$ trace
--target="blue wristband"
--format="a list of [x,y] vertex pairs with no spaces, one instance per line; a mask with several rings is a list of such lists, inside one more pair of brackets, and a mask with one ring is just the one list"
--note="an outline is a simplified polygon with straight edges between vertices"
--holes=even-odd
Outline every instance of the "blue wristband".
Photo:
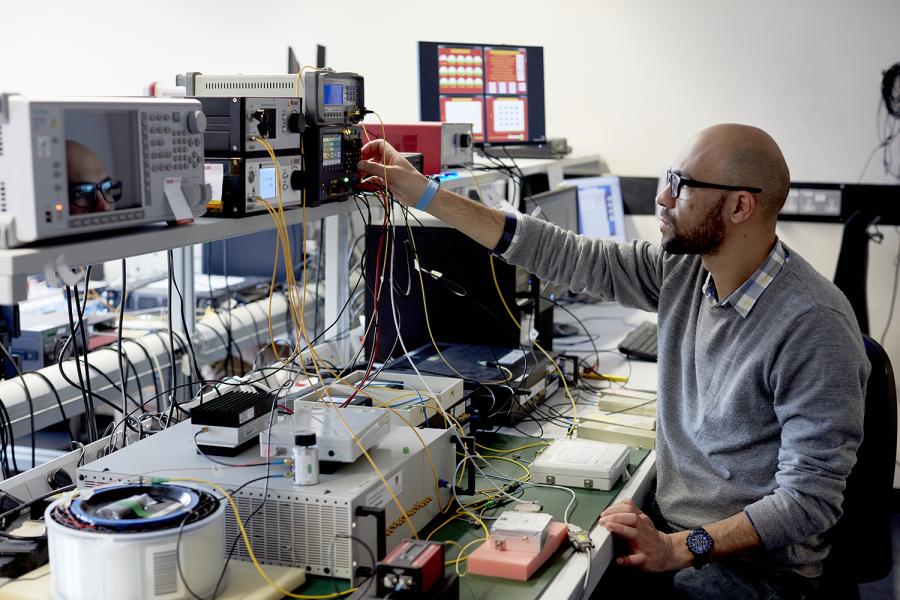
[[414,208],[421,211],[426,211],[433,200],[439,188],[438,182],[429,178],[426,188],[419,199]]

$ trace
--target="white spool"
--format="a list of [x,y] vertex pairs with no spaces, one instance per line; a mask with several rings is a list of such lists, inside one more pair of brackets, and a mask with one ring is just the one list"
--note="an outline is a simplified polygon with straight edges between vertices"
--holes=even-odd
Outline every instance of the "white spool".
[[[45,513],[48,537],[52,597],[56,600],[179,600],[192,598],[175,564],[178,524],[163,529],[137,533],[92,531],[63,525],[52,518],[50,513],[65,500],[57,500],[48,507]],[[182,574],[193,592],[201,597],[211,597],[225,562],[225,501],[221,501],[213,513],[184,527],[178,551]]]

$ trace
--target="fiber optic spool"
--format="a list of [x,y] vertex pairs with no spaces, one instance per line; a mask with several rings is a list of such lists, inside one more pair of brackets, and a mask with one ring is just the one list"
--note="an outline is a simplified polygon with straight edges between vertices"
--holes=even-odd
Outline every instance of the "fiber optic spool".
[[225,507],[218,497],[198,487],[168,484],[124,484],[80,491],[77,500],[67,497],[53,502],[45,512],[50,557],[52,597],[58,600],[109,600],[126,597],[135,599],[176,600],[192,598],[191,591],[199,597],[212,597],[224,565],[225,532],[224,527]]

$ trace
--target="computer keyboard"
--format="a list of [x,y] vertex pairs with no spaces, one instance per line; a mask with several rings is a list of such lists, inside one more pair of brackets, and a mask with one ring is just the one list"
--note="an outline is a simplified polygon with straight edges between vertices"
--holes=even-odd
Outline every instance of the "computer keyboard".
[[657,361],[657,324],[645,321],[629,332],[619,346],[619,351],[624,354],[632,358],[649,361]]

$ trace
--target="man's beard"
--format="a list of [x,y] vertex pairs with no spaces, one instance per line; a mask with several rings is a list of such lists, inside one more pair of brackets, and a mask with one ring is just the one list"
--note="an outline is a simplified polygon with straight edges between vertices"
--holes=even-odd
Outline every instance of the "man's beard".
[[725,239],[726,227],[722,212],[727,195],[723,194],[706,216],[693,230],[687,232],[679,231],[676,222],[669,219],[673,232],[672,238],[662,241],[662,247],[666,252],[674,254],[709,255],[715,254]]

